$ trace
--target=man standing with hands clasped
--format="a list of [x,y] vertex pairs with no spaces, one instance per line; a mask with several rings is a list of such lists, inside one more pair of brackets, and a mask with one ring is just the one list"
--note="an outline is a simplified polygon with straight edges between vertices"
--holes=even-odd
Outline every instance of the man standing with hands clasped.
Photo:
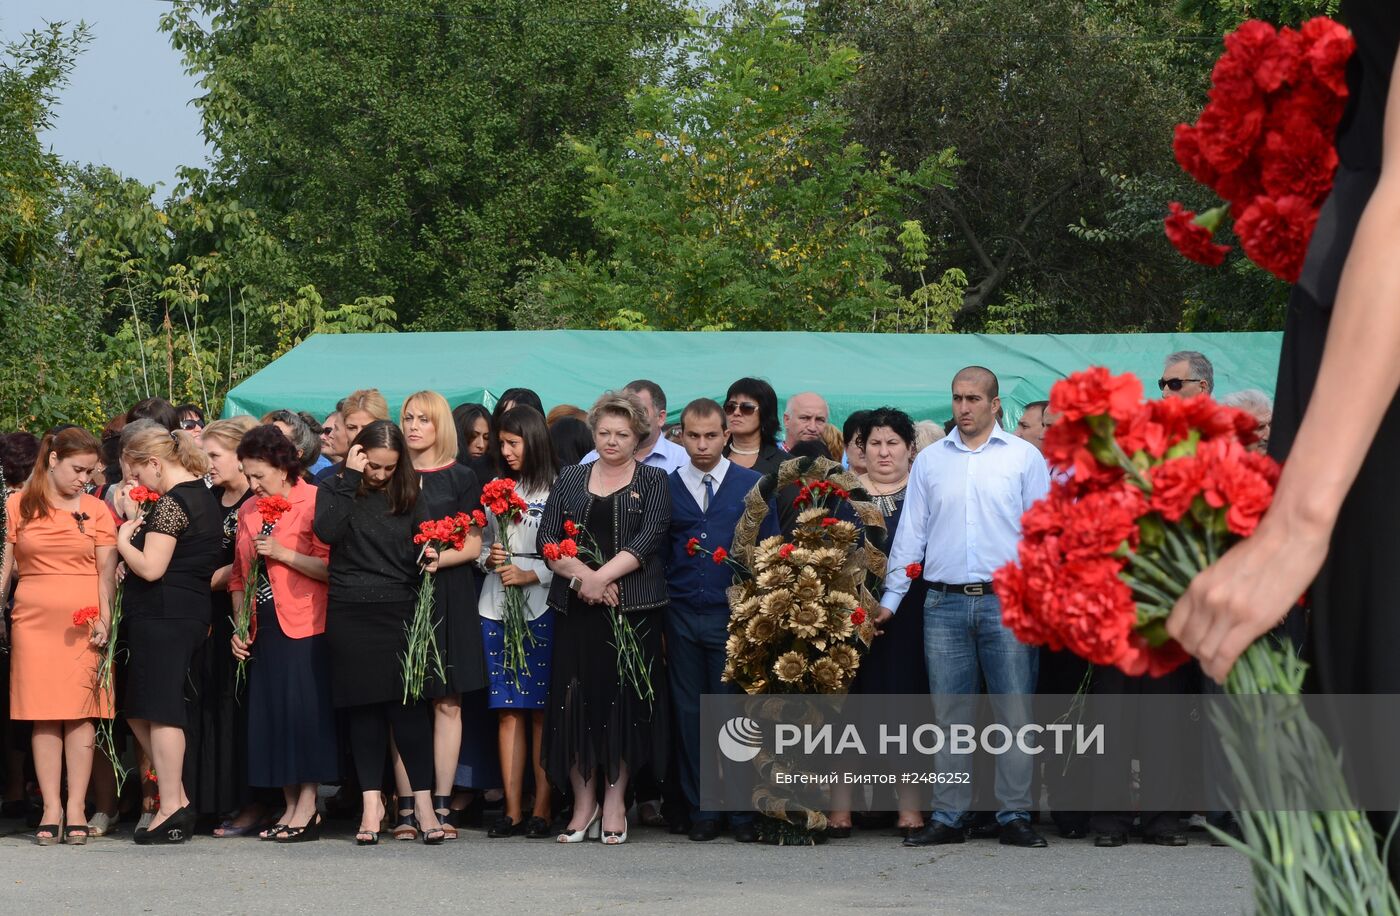
[[[951,384],[956,428],[945,438],[919,453],[913,465],[901,520],[890,554],[884,594],[874,623],[882,629],[911,585],[906,570],[919,563],[930,588],[924,607],[924,631],[931,693],[936,696],[935,715],[939,725],[974,721],[976,697],[984,677],[999,721],[1014,731],[1028,720],[1037,677],[1037,649],[1020,643],[1002,621],[1002,608],[991,586],[992,572],[1016,557],[1023,513],[1050,490],[1046,462],[1034,446],[1007,433],[995,422],[1000,403],[997,377],[989,370],[974,366],[959,371]],[[1014,750],[997,756],[995,784],[1002,844],[1040,848],[1047,843],[1030,825],[1033,758]],[[906,846],[923,846],[964,842],[973,786],[960,782],[935,785],[932,819],[926,828],[903,841]],[[971,757],[955,758],[946,749],[934,757],[940,774],[971,770]]]

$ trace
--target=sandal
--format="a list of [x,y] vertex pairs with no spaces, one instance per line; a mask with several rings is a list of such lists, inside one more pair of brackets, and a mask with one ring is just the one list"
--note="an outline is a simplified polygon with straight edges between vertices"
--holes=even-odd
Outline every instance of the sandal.
[[90,835],[89,828],[85,823],[81,825],[73,825],[65,827],[63,831],[64,838],[64,842],[69,845],[78,846],[85,845]]
[[380,837],[379,831],[361,830],[356,833],[356,844],[359,846],[367,846],[378,845]]
[[413,841],[419,837],[419,828],[415,813],[411,808],[406,811],[402,810],[398,812],[397,820],[392,830],[392,834],[395,840],[404,841]]
[[435,813],[441,825],[447,840],[455,840],[459,838],[456,820],[456,812],[450,808],[451,796],[445,795],[443,796],[434,796],[433,801]]
[[440,845],[444,842],[447,837],[443,827],[437,827],[423,832],[422,840],[423,844],[431,846]]
[[276,841],[289,830],[291,829],[288,824],[276,823],[258,832],[258,838],[263,841]]
[[[62,822],[55,824],[41,824],[36,828],[35,837],[37,845],[43,847],[58,845],[62,842]],[[47,836],[40,836],[46,832]]]
[[98,811],[89,820],[89,826],[88,833],[90,837],[98,838],[103,837],[115,832],[120,816],[119,814],[109,814]]

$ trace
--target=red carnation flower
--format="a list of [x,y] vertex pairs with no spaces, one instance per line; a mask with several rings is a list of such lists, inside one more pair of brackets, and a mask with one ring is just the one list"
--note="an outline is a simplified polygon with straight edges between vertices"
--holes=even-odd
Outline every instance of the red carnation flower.
[[1091,560],[1066,564],[1063,574],[1063,585],[1057,599],[1063,603],[1060,632],[1066,647],[1092,664],[1116,664],[1127,648],[1129,638],[1137,619],[1136,605],[1129,588],[1118,575],[1121,570],[1121,562],[1109,560]]
[[1302,25],[1301,34],[1308,45],[1306,55],[1311,71],[1318,81],[1340,98],[1347,98],[1346,66],[1355,49],[1355,41],[1349,31],[1338,23],[1325,17],[1317,17]]
[[1254,73],[1254,81],[1264,93],[1274,93],[1287,84],[1294,82],[1304,62],[1307,44],[1302,34],[1289,27],[1280,29],[1267,54],[1257,61]]
[[1237,170],[1250,159],[1263,127],[1265,112],[1260,105],[1253,103],[1219,102],[1213,99],[1203,110],[1196,124],[1199,134],[1200,152],[1217,172],[1224,174]]
[[564,539],[559,542],[559,549],[562,556],[569,557],[576,557],[578,554],[578,548],[576,542],[572,539]]
[[485,529],[487,523],[486,514],[480,509],[471,511],[471,522],[479,528]]
[[1259,197],[1235,220],[1234,230],[1246,255],[1257,264],[1287,282],[1296,283],[1300,274],[1306,250],[1319,213],[1309,200],[1291,195],[1279,198]]
[[1131,547],[1136,545],[1139,534],[1137,520],[1148,508],[1146,497],[1135,486],[1121,485],[1116,487],[1086,494],[1070,506],[1063,534],[1059,540],[1059,548],[1067,561],[1100,559],[1113,556],[1125,542]]
[[787,559],[795,549],[795,545],[790,543],[785,543],[778,549],[778,556],[783,559]]
[[285,497],[278,495],[259,498],[256,504],[256,508],[262,519],[265,526],[274,526],[284,514],[292,508],[290,503]]
[[1173,246],[1188,259],[1212,267],[1222,264],[1231,246],[1214,243],[1212,231],[1199,224],[1195,212],[1183,209],[1180,203],[1174,201],[1169,204],[1169,214],[1164,222],[1166,235]]
[[1278,35],[1273,25],[1260,20],[1248,20],[1224,37],[1225,52],[1213,67],[1211,98],[1239,103],[1251,102],[1257,99],[1261,85],[1257,80],[1261,69],[1267,70],[1279,49]]
[[1188,661],[1190,657],[1175,640],[1169,640],[1161,646],[1153,647],[1139,633],[1129,633],[1127,647],[1117,662],[1117,666],[1125,673],[1131,676],[1141,676],[1145,674],[1151,677],[1160,677],[1169,673]]
[[728,556],[728,551],[722,546],[712,552],[711,557],[716,564],[722,564]]
[[909,563],[905,568],[905,572],[907,577],[912,580],[916,580],[922,577],[923,569],[921,563]]
[[862,607],[856,607],[851,613],[849,618],[853,626],[859,627],[866,621],[867,617],[866,613]]
[[88,626],[95,622],[100,615],[99,608],[95,606],[86,606],[75,611],[73,615],[73,625],[76,627]]
[[566,535],[570,537],[574,537],[577,536],[579,528],[575,522],[571,520],[564,520],[563,529]]
[[696,556],[700,543],[698,538],[692,537],[687,541],[685,549],[688,555],[692,557]]
[[838,524],[839,520],[834,517],[828,516],[821,519],[820,526],[824,528]]
[[1315,120],[1295,115],[1278,129],[1270,131],[1265,137],[1261,176],[1265,193],[1276,198],[1294,195],[1319,204],[1330,191],[1339,160],[1333,141],[1320,129]]
[[561,553],[559,545],[554,543],[546,543],[541,548],[541,554],[548,562],[554,562],[560,559]]
[[1194,126],[1182,123],[1176,126],[1173,139],[1173,150],[1177,161],[1181,168],[1203,185],[1214,187],[1218,174],[1214,167],[1206,160],[1201,152],[1199,134]]
[[1189,511],[1195,499],[1201,492],[1204,481],[1204,468],[1198,459],[1193,456],[1184,456],[1170,460],[1150,469],[1148,474],[1153,488],[1150,503],[1151,508],[1169,521],[1176,522]]

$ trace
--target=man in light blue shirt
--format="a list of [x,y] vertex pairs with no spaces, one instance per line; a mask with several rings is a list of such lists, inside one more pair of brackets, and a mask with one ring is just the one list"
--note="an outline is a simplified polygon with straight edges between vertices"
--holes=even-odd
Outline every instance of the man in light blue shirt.
[[[663,433],[667,417],[666,396],[658,384],[646,379],[639,379],[627,384],[623,390],[637,396],[646,412],[651,426],[650,436],[637,446],[636,459],[639,463],[654,466],[668,474],[689,464],[689,457],[684,447],[669,440]],[[594,450],[585,455],[578,463],[585,464],[598,460],[598,452]]]
[[[1029,697],[1036,689],[1038,650],[1020,643],[1002,622],[1001,605],[991,586],[992,572],[1016,558],[1023,513],[1050,490],[1047,465],[1036,447],[1003,431],[996,420],[1000,404],[997,377],[984,367],[967,367],[954,376],[952,394],[956,427],[948,436],[919,453],[912,468],[901,520],[889,557],[889,570],[875,625],[880,628],[892,615],[911,584],[905,568],[919,562],[930,589],[924,605],[924,631],[931,692],[940,698],[935,713],[940,725],[974,721],[975,698],[984,676],[999,720],[1014,731],[1029,719]],[[1014,750],[996,757],[996,783],[1002,844],[1040,848],[1046,841],[1029,825],[1033,758]],[[905,845],[918,846],[963,842],[973,788],[968,782],[936,785],[933,819],[924,830],[906,839]],[[971,771],[970,758],[955,758],[946,751],[935,756],[940,773]]]

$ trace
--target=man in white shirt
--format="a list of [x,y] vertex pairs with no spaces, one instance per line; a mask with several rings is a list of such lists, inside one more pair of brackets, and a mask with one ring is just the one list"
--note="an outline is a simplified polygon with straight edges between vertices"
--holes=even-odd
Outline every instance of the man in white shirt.
[[783,417],[785,433],[784,447],[789,450],[800,441],[821,440],[829,415],[829,408],[824,398],[814,392],[803,392],[789,397]]
[[[931,692],[939,698],[935,713],[939,723],[972,722],[976,696],[984,676],[1000,722],[1015,730],[1029,717],[1029,698],[1036,690],[1037,649],[1020,643],[1002,622],[1001,605],[991,586],[992,572],[1016,557],[1023,513],[1050,489],[1046,462],[1034,446],[1005,432],[995,421],[1000,404],[996,375],[983,367],[969,367],[956,374],[951,387],[956,427],[947,437],[917,454],[910,477],[902,517],[890,554],[884,594],[876,620],[877,628],[889,620],[911,584],[905,568],[918,562],[930,589],[924,605],[924,631]],[[996,783],[1002,844],[1034,848],[1047,843],[1029,824],[1033,758],[1014,750],[996,757]],[[905,840],[905,845],[922,846],[963,842],[973,789],[969,782],[935,786],[933,818],[925,829]],[[971,771],[970,760],[943,753],[935,756],[939,772]]]
[[[623,390],[637,396],[647,413],[651,430],[649,436],[637,447],[636,460],[640,463],[657,467],[668,474],[688,464],[689,458],[684,447],[673,442],[663,435],[667,417],[666,398],[662,389],[654,382],[644,378],[628,383]],[[596,460],[598,455],[595,449],[580,459],[580,464],[586,464]]]

